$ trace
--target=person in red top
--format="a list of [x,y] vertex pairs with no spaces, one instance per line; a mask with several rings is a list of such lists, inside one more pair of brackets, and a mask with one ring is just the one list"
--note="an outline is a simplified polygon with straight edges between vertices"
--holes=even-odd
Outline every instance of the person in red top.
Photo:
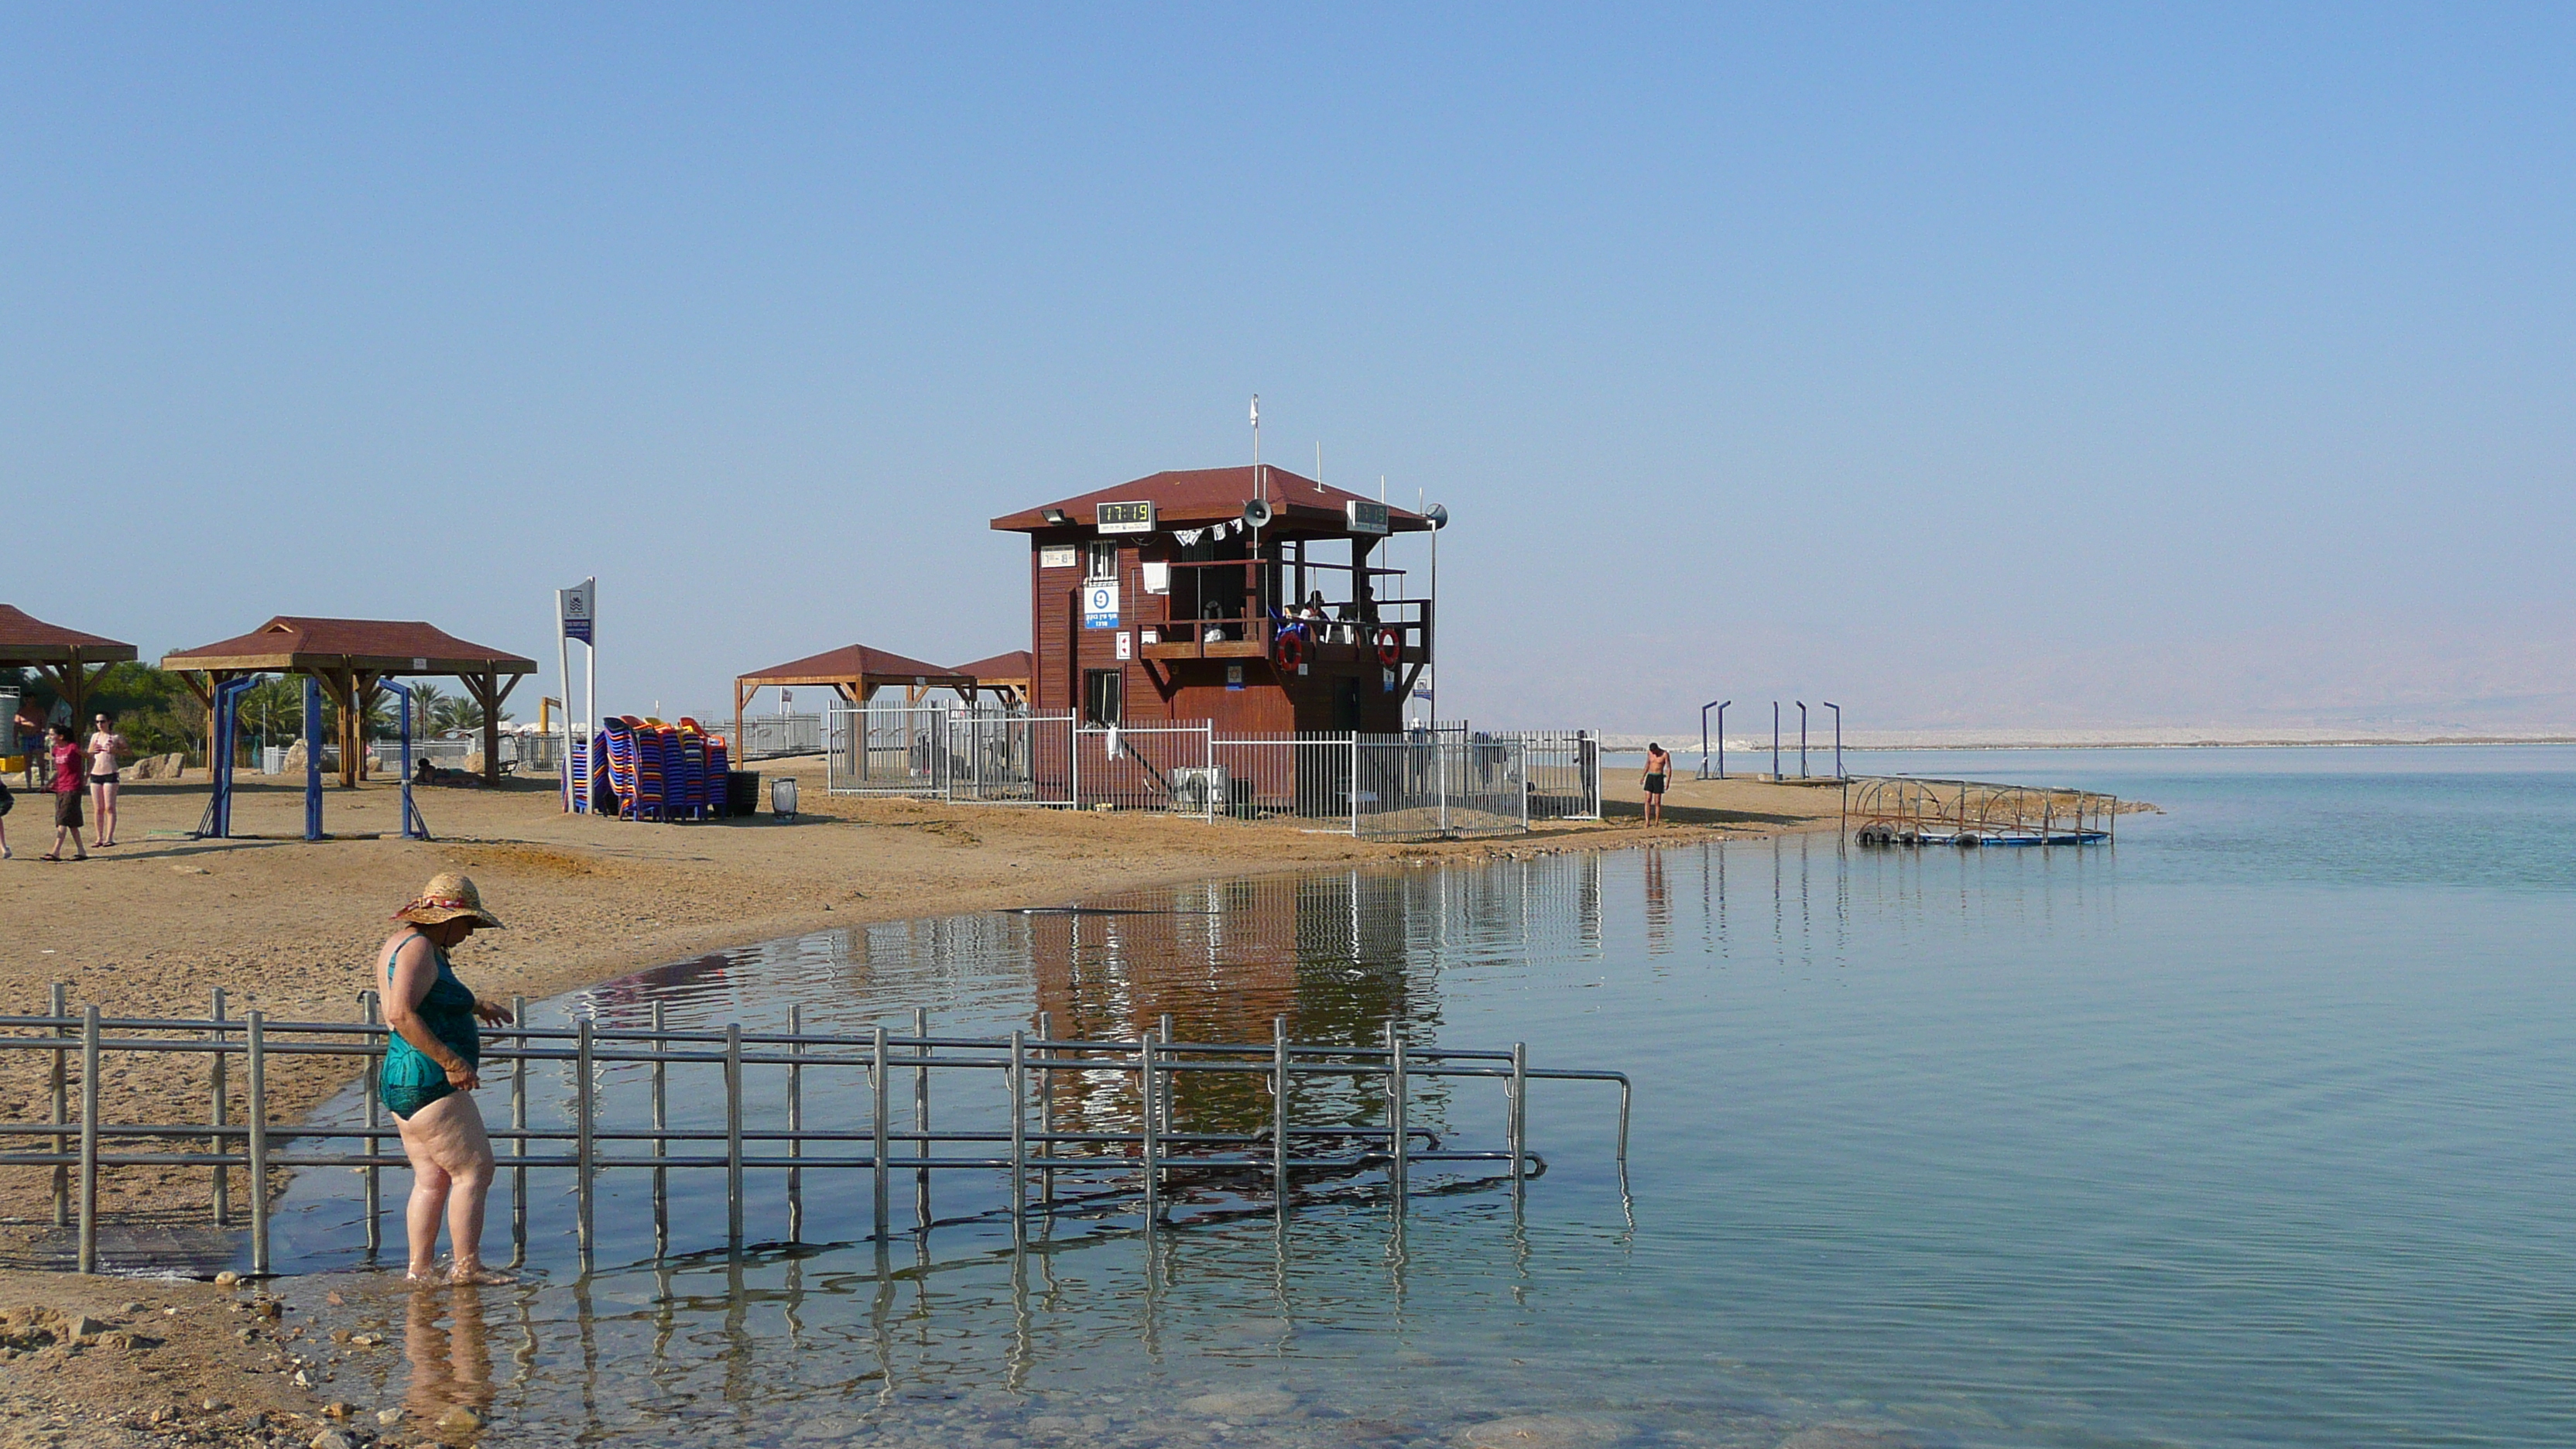
[[62,849],[67,841],[74,849],[73,860],[86,860],[88,856],[79,836],[83,822],[83,800],[86,783],[85,760],[68,723],[52,725],[53,740],[49,753],[53,771],[52,788],[56,803],[56,837],[54,850],[40,858],[49,861],[63,860]]

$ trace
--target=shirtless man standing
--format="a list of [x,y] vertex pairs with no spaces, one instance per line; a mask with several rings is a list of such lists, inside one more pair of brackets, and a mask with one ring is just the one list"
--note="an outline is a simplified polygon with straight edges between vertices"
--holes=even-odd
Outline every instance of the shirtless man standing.
[[1649,742],[1642,779],[1644,822],[1650,825],[1660,823],[1662,816],[1662,802],[1666,786],[1672,772],[1672,756],[1656,742]]
[[115,845],[116,811],[120,774],[120,756],[130,748],[125,738],[114,731],[112,716],[102,713],[94,718],[94,731],[87,744],[88,762],[88,782],[93,801],[94,819],[93,825],[94,847],[103,848]]

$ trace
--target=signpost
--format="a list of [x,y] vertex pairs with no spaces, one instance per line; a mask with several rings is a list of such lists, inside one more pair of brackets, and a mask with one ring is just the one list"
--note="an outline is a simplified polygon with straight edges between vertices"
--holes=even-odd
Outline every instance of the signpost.
[[582,714],[583,766],[596,735],[596,645],[595,634],[596,576],[577,586],[556,591],[556,604],[560,681],[563,693],[564,715],[559,762],[563,808],[568,814],[588,811],[587,768],[576,768],[574,755],[575,715],[569,663],[569,644],[576,639],[585,645],[587,680]]

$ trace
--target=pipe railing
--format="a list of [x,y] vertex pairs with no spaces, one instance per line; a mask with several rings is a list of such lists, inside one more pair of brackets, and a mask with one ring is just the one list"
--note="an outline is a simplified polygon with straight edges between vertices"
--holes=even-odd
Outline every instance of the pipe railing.
[[[1296,1201],[1295,1173],[1346,1176],[1380,1170],[1400,1206],[1419,1163],[1498,1163],[1515,1197],[1547,1164],[1527,1146],[1527,1090],[1532,1081],[1605,1081],[1619,1086],[1616,1152],[1623,1188],[1633,1090],[1622,1072],[1529,1068],[1525,1044],[1485,1051],[1414,1045],[1389,1021],[1381,1047],[1291,1043],[1281,1017],[1270,1041],[1199,1043],[1172,1040],[1170,1017],[1132,1040],[1056,1038],[1043,1012],[1037,1033],[991,1037],[934,1035],[919,1012],[909,1035],[807,1033],[794,1007],[787,1032],[665,1028],[657,1001],[651,1029],[603,1028],[587,1017],[567,1028],[487,1027],[481,1070],[508,1085],[508,1125],[486,1128],[512,1178],[514,1260],[524,1255],[530,1170],[572,1170],[580,1257],[587,1269],[598,1241],[593,1212],[602,1170],[650,1170],[657,1256],[668,1250],[668,1173],[685,1168],[725,1172],[728,1245],[743,1244],[746,1171],[785,1168],[790,1241],[803,1241],[802,1176],[811,1169],[871,1172],[874,1239],[890,1236],[890,1175],[913,1172],[917,1228],[931,1227],[931,1173],[960,1170],[1007,1173],[1015,1240],[1031,1214],[1139,1198],[1148,1231],[1164,1220],[1174,1173],[1263,1182],[1281,1212]],[[232,1225],[230,1172],[247,1171],[252,1273],[270,1273],[271,1174],[279,1168],[348,1167],[365,1171],[366,1246],[381,1247],[381,1169],[409,1166],[403,1154],[382,1150],[387,1131],[373,1071],[363,1074],[365,1117],[353,1127],[272,1124],[267,1079],[272,1058],[379,1056],[387,1034],[374,991],[361,993],[361,1022],[269,1021],[261,1011],[233,1017],[219,989],[207,1018],[106,1017],[93,1005],[73,1016],[58,984],[43,1015],[0,1016],[0,1049],[52,1052],[50,1121],[0,1123],[0,1165],[52,1166],[55,1224],[78,1227],[78,1271],[96,1271],[100,1173],[130,1167],[210,1169],[213,1221]],[[209,1121],[108,1123],[99,1104],[100,1059],[107,1053],[203,1055],[210,1089]],[[1456,1149],[1407,1119],[1417,1081],[1491,1080],[1504,1086],[1505,1143],[1498,1149]],[[1273,1100],[1259,1131],[1188,1131],[1175,1113],[1179,1081],[1253,1076]],[[1134,1077],[1134,1126],[1067,1131],[1058,1123],[1056,1078],[1066,1074]],[[1008,1122],[933,1131],[929,1111],[934,1072],[999,1073],[1008,1099]],[[1302,1078],[1377,1085],[1384,1102],[1384,1124],[1293,1125],[1290,1087]],[[865,1073],[874,1106],[864,1127],[831,1129],[804,1126],[805,1074],[836,1069]],[[725,1100],[721,1127],[670,1127],[666,1073],[671,1065],[722,1066]],[[601,1126],[601,1067],[649,1065],[650,1127]],[[529,1125],[528,1064],[572,1064],[571,1124]],[[745,1068],[784,1067],[785,1128],[746,1126]],[[893,1121],[892,1079],[913,1072],[909,1131]],[[228,1085],[237,1058],[247,1087],[246,1114],[233,1121]],[[1064,1198],[1060,1177],[1109,1177],[1101,1190]],[[80,1116],[70,1116],[70,1057],[79,1056]],[[178,1144],[160,1150],[110,1149],[127,1142]]]

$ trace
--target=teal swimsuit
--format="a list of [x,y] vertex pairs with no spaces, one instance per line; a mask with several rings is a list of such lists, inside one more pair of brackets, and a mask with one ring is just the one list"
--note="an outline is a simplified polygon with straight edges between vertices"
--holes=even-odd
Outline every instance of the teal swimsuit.
[[[445,951],[432,942],[438,974],[416,1009],[419,1016],[434,1037],[459,1055],[471,1067],[479,1067],[479,1032],[473,1011],[476,996],[455,977]],[[379,1070],[379,1089],[385,1105],[399,1119],[406,1120],[425,1106],[456,1092],[442,1067],[396,1033],[389,1033],[389,1044]],[[386,961],[401,949],[398,942]]]

